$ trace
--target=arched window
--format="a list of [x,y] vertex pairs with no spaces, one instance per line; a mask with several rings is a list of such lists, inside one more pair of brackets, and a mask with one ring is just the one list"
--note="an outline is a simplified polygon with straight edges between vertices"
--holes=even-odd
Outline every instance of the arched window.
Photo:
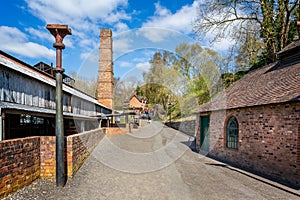
[[238,149],[238,134],[239,130],[238,129],[238,123],[236,118],[235,117],[231,117],[228,121],[226,127],[226,147],[232,149]]

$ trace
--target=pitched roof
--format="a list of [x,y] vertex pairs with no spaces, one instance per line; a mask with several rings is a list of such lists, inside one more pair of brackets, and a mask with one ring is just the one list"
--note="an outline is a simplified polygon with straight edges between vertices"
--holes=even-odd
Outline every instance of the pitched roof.
[[147,101],[147,98],[142,96],[136,95],[134,92],[129,98],[124,101],[124,103],[129,103],[130,100],[134,97],[136,97],[138,101],[142,103],[143,99],[145,101]]
[[[0,66],[4,66],[15,71],[17,71],[25,75],[51,86],[55,87],[55,78],[49,74],[42,71],[6,53],[1,50],[0,51]],[[90,102],[100,106],[106,110],[111,110],[111,109],[98,102],[97,99],[87,94],[82,91],[75,88],[69,85],[65,84],[63,84],[63,91],[75,96],[76,96]]]
[[209,102],[200,107],[199,112],[204,112],[208,111],[229,109],[262,105],[298,101],[300,101],[300,63],[295,64],[287,66],[281,66],[279,61],[253,71],[249,73],[214,98]]
[[142,96],[134,95],[140,102],[148,100],[147,99],[147,98]]
[[278,56],[280,57],[286,54],[292,52],[290,51],[297,49],[295,48],[300,48],[300,39],[298,39],[284,47],[279,53],[278,51]]

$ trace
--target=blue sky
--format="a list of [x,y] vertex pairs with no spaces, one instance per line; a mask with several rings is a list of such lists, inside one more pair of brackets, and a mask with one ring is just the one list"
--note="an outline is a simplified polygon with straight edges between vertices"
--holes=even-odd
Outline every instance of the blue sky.
[[[48,24],[55,23],[68,24],[72,31],[72,35],[67,35],[64,41],[66,48],[63,52],[63,66],[67,73],[73,70],[87,77],[93,76],[97,75],[99,47],[99,34],[100,28],[111,28],[113,32],[114,70],[117,77],[123,77],[131,74],[143,72],[149,68],[148,62],[155,51],[160,50],[165,50],[174,51],[175,47],[183,42],[196,42],[196,36],[192,34],[193,23],[197,16],[197,9],[201,0],[148,0],[144,1],[140,0],[41,0],[10,0],[2,3],[0,10],[0,49],[32,65],[42,61],[49,64],[55,61],[55,50],[52,46],[54,39],[45,27]],[[226,50],[229,44],[228,41],[223,41],[222,45],[216,45],[215,50]]]

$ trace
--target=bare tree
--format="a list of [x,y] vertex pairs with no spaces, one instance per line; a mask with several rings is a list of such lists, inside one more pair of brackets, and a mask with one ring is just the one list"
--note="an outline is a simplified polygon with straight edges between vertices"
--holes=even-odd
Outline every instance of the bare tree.
[[[235,39],[235,50],[240,49],[239,54],[247,54],[251,59],[243,61],[250,63],[250,61],[258,55],[262,53],[267,63],[276,61],[276,53],[284,48],[288,43],[290,38],[293,38],[296,33],[295,31],[291,31],[291,27],[294,27],[294,23],[296,20],[295,10],[298,4],[299,0],[218,0],[201,0],[202,4],[199,7],[199,15],[194,26],[194,31],[199,34],[200,38],[204,38],[208,34],[213,35],[211,42],[214,42],[227,37]],[[256,52],[256,55],[252,52]]]
[[72,84],[72,86],[89,95],[93,97],[96,97],[97,95],[97,81],[95,77],[87,78],[85,78],[79,74],[75,71],[70,71],[70,75],[74,80],[75,78],[75,83]]

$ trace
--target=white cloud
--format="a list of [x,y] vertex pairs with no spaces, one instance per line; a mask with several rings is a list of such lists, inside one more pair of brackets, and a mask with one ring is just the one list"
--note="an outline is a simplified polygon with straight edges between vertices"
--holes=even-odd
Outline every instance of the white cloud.
[[111,24],[117,22],[118,22],[122,19],[123,20],[130,20],[131,18],[130,14],[129,16],[125,11],[122,11],[118,12],[113,12],[108,15],[105,19],[104,21],[107,23]]
[[124,61],[120,61],[122,62],[118,62],[118,66],[121,67],[125,68],[132,67],[132,63]]
[[35,37],[40,39],[49,41],[53,41],[54,38],[53,37],[45,27],[39,27],[39,29],[35,29],[31,27],[25,29],[27,33],[28,32],[31,36],[31,37]]
[[79,29],[84,28],[90,28],[92,24],[99,21],[99,20],[105,23],[112,23],[118,21],[122,19],[130,19],[130,15],[129,17],[123,10],[117,11],[118,8],[125,7],[127,6],[128,2],[127,0],[113,0],[109,1],[101,0],[63,0],[65,1],[57,0],[42,0],[44,1],[36,0],[26,0],[29,8],[32,14],[38,17],[44,21],[48,23],[66,23],[74,27]]
[[225,38],[217,42],[213,43],[214,44],[210,47],[216,51],[227,51],[231,46],[232,48],[232,44],[236,41],[233,41],[232,39],[228,37],[229,38]]
[[[66,37],[64,40],[66,47],[75,47],[79,46],[81,49],[81,60],[86,58],[85,52],[91,49],[99,48],[99,30],[101,25],[106,24],[113,26],[118,31],[123,31],[128,30],[128,26],[121,21],[127,20],[131,20],[130,14],[126,13],[125,10],[128,4],[128,0],[113,0],[109,1],[103,0],[63,0],[65,1],[57,0],[25,0],[30,13],[37,17],[46,23],[46,24],[51,23],[67,24],[72,30],[72,37]],[[129,46],[124,42],[119,42],[119,47],[124,48]],[[39,34],[39,30],[29,29],[27,30],[33,34]]]
[[[150,60],[150,57],[149,59],[144,57],[136,57],[131,61],[136,62],[147,62],[145,61]],[[153,56],[153,55],[154,54],[150,55]]]
[[132,42],[133,42],[131,39],[122,37],[121,39],[117,39],[113,40],[113,44],[114,56],[115,59],[119,59],[117,58],[130,50],[132,46]]
[[116,34],[126,31],[130,30],[129,29],[128,25],[124,23],[120,22],[119,22],[114,26],[115,30],[114,33]]
[[145,62],[141,63],[137,63],[136,65],[136,68],[141,70],[144,71],[148,71],[150,69],[151,65],[149,62]]
[[99,58],[99,51],[91,50],[89,51],[87,51],[80,54],[81,59],[84,60],[89,60],[91,62],[97,63],[95,64],[97,65]]
[[55,51],[39,44],[28,41],[28,38],[26,34],[22,32],[18,29],[14,27],[0,26],[0,41],[2,41],[0,44],[0,49],[13,53],[14,53],[32,58],[38,58],[42,57],[44,58],[53,59],[55,56]]
[[[1,41],[0,45],[4,43],[3,42],[7,41],[7,43],[12,42],[22,42],[27,39],[27,38],[26,34],[25,34],[15,27],[1,26],[0,27],[0,33]],[[10,40],[15,39],[12,41]]]
[[98,38],[95,42],[95,38],[82,38],[84,39],[80,39],[78,43],[80,47],[84,47],[86,49],[90,49],[90,48],[94,49],[99,48],[99,40]]
[[[197,16],[197,8],[199,4],[198,1],[193,1],[195,2],[191,5],[186,5],[181,8],[174,13],[173,13],[165,7],[161,6],[159,2],[155,4],[155,11],[154,16],[150,17],[149,20],[144,23],[143,23],[142,27],[158,27],[175,30],[183,33],[188,34],[192,32],[192,24],[195,19]],[[161,40],[156,40],[159,41]]]
[[159,2],[158,2],[154,4],[155,6],[155,15],[162,16],[168,16],[173,14],[166,8],[161,6]]
[[165,28],[149,27],[146,27],[142,28],[137,31],[137,35],[141,35],[143,36],[152,42],[157,43],[161,42],[167,39],[168,38],[170,38],[170,34],[172,33],[172,30],[164,29]]

